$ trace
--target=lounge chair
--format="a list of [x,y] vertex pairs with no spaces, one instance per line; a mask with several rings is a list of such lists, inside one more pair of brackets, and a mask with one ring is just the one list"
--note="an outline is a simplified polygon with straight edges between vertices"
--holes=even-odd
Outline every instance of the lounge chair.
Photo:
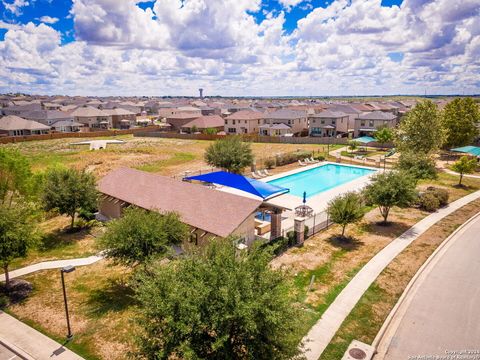
[[301,166],[307,166],[308,164],[303,163],[301,160],[298,160],[298,164]]
[[269,170],[265,169],[263,171],[266,176],[271,176],[271,174],[267,171]]
[[251,176],[255,179],[259,179],[260,177],[255,173],[257,172],[251,172]]
[[310,161],[313,163],[317,163],[320,161],[318,160],[317,160],[312,157],[310,157]]
[[267,175],[263,175],[260,171],[255,171],[255,174],[260,178],[262,178],[266,176]]

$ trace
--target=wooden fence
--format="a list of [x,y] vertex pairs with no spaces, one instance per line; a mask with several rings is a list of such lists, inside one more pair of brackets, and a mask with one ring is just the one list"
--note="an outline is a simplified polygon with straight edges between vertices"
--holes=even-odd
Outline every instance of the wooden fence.
[[48,140],[52,139],[71,138],[80,138],[103,137],[122,135],[141,133],[146,134],[150,132],[159,132],[159,127],[155,125],[145,127],[121,130],[106,130],[102,131],[82,132],[69,133],[57,132],[46,134],[39,135],[17,136],[0,137],[0,144],[12,143],[29,141]]

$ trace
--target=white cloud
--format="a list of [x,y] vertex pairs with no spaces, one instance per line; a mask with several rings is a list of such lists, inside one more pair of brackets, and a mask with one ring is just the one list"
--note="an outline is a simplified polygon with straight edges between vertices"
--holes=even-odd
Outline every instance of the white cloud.
[[[381,7],[381,0],[337,0],[327,7],[315,9],[298,22],[298,27],[291,35],[284,32],[286,12],[265,13],[265,19],[259,23],[251,13],[264,10],[260,0],[187,0],[182,8],[180,0],[163,0],[144,10],[137,6],[138,0],[75,0],[70,13],[74,19],[76,41],[61,46],[61,34],[46,24],[13,25],[0,22],[0,28],[8,28],[4,41],[0,41],[0,92],[16,90],[43,93],[151,95],[174,94],[182,95],[195,94],[198,87],[204,87],[208,94],[237,95],[342,95],[396,93],[422,93],[426,87],[430,93],[480,92],[480,3],[476,0],[466,0],[453,5],[447,0],[405,0],[401,6]],[[394,63],[387,55],[392,52],[403,53],[403,60]],[[302,2],[293,0],[290,4],[299,6]]]
[[59,20],[58,18],[54,17],[47,16],[43,16],[38,19],[38,20],[44,23],[50,24],[54,24],[58,22]]
[[2,0],[2,2],[6,10],[12,13],[16,16],[18,16],[22,14],[22,8],[28,6],[29,2],[25,0],[15,0],[12,2],[10,2],[6,0]]

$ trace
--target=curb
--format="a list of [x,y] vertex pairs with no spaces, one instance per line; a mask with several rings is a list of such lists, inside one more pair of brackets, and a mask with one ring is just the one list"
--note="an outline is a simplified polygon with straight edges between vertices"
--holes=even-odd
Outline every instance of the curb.
[[[411,294],[412,289],[419,279],[425,272],[427,268],[432,262],[436,260],[440,252],[446,248],[446,246],[450,244],[452,239],[474,221],[480,218],[480,213],[477,213],[462,224],[440,244],[419,269],[410,281],[395,305],[384,322],[371,345],[377,348],[381,340],[388,338],[386,335],[389,327],[392,323],[393,319],[397,314],[400,308],[406,301]],[[376,355],[372,358],[375,359]]]
[[5,340],[5,339],[0,338],[0,344],[16,355],[21,359],[26,360],[37,360],[21,349]]

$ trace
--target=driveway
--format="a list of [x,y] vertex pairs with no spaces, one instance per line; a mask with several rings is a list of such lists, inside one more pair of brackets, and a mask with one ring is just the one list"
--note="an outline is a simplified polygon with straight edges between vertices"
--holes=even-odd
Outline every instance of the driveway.
[[480,359],[480,218],[479,216],[456,234],[445,247],[440,250],[414,284],[387,329],[385,335],[377,346],[378,354],[375,359],[395,360],[412,359]]

